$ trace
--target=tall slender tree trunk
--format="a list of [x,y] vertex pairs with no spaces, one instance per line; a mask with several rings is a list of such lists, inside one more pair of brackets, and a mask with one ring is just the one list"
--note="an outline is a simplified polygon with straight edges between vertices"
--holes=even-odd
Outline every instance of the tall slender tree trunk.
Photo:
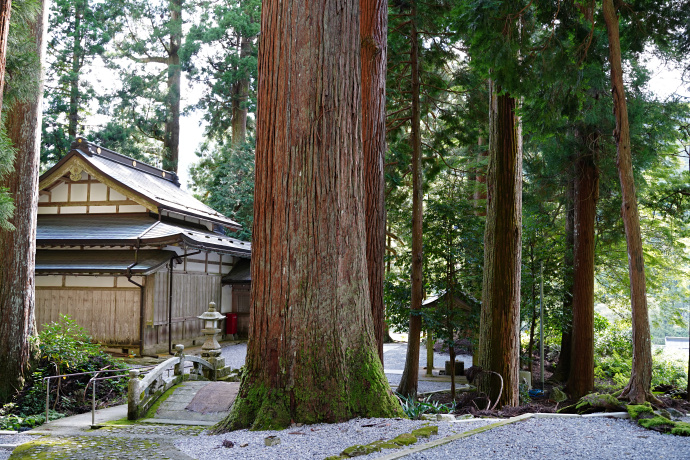
[[561,338],[561,350],[553,379],[557,381],[567,381],[569,377],[572,363],[572,325],[573,303],[573,276],[574,227],[574,218],[575,174],[572,172],[568,175],[566,187],[566,210],[565,233],[565,252],[563,258],[563,302],[562,306],[563,310],[564,323]]
[[79,86],[80,81],[81,65],[83,57],[83,31],[81,25],[81,20],[83,16],[84,3],[81,0],[74,3],[74,23],[72,53],[72,69],[69,76],[70,96],[68,119],[68,130],[69,142],[74,141],[77,137],[79,118],[80,93]]
[[359,0],[311,2],[304,0],[265,0],[262,9],[259,61],[256,165],[252,258],[252,303],[246,373],[229,417],[216,427],[216,431],[252,427],[256,430],[288,426],[292,421],[304,423],[337,422],[356,417],[385,417],[401,415],[401,409],[391,392],[375,347],[367,274],[362,142],[361,137],[361,90]]
[[167,84],[168,90],[167,103],[169,111],[168,118],[165,124],[165,130],[164,145],[166,156],[163,160],[163,168],[174,172],[178,171],[179,153],[180,119],[181,79],[181,69],[179,51],[182,39],[182,0],[170,0],[170,25],[171,31],[168,49],[168,79]]
[[[519,122],[516,112],[517,100],[508,94],[501,94],[500,88],[491,82],[489,161],[487,176],[487,211],[484,246],[484,267],[479,349],[477,364],[485,370],[497,372],[504,379],[504,390],[499,401],[499,406],[516,406],[519,402],[519,346],[521,243],[522,198],[522,157]],[[491,374],[484,374],[478,382],[478,388],[495,401],[500,387],[497,377]]]
[[536,307],[537,303],[536,292],[536,270],[534,256],[534,244],[531,244],[529,256],[530,258],[530,270],[532,274],[531,296],[533,308],[532,311],[532,315],[530,325],[530,330],[527,354],[527,370],[531,372],[532,370],[532,362],[534,349],[535,335],[535,331],[537,319],[537,311]]
[[[17,150],[13,171],[0,182],[0,187],[7,187],[14,200],[15,212],[9,222],[16,228],[12,231],[0,228],[0,338],[0,402],[7,401],[15,391],[21,389],[31,353],[29,338],[35,333],[35,321],[34,317],[35,297],[34,276],[36,241],[36,224],[42,109],[43,82],[41,76],[33,93],[33,100],[26,102],[17,102],[6,116],[5,125],[8,136]],[[39,15],[31,26],[36,40],[36,53],[43,67],[45,52],[45,33],[47,21],[46,2],[42,1]]]
[[2,108],[4,85],[5,78],[6,56],[10,22],[12,0],[0,0],[0,113],[2,113]]
[[397,389],[398,393],[408,396],[416,396],[418,385],[420,337],[421,331],[421,318],[419,314],[423,298],[422,267],[423,250],[422,243],[423,195],[423,184],[421,158],[420,101],[419,56],[419,48],[417,26],[417,5],[416,0],[412,0],[410,17],[411,67],[411,129],[413,193],[412,204],[412,240],[411,285],[411,310],[407,352],[405,365],[400,383]]
[[617,164],[622,194],[622,214],[626,236],[631,296],[633,342],[633,365],[630,381],[620,396],[640,405],[648,399],[656,399],[651,392],[651,378],[652,366],[651,339],[646,294],[646,285],[639,216],[631,157],[631,146],[627,107],[623,77],[618,15],[612,0],[603,0],[603,14],[606,24],[609,42],[610,68],[614,113],[616,124],[614,135],[617,145]]
[[[485,203],[486,197],[486,192],[485,188],[486,181],[485,168],[477,167],[475,177],[476,183],[474,188],[473,199],[475,210],[475,214],[478,216],[486,216],[486,207]],[[478,139],[477,146],[479,151],[477,157],[477,162],[480,163],[488,155],[488,151],[484,148],[485,140],[481,135]]]
[[385,106],[387,47],[388,6],[386,0],[360,0],[360,21],[362,76],[362,134],[364,165],[365,209],[366,216],[367,268],[374,330],[379,356],[383,363],[383,346],[385,330],[383,292],[386,218],[384,180],[384,161],[386,146]]
[[568,390],[572,397],[579,398],[594,390],[594,349],[593,345],[594,297],[594,263],[596,207],[598,198],[598,171],[595,158],[597,146],[595,141],[594,146],[581,154],[575,164],[574,231],[575,236],[574,245],[572,349],[571,353],[573,358],[567,386]]
[[[247,122],[249,91],[249,76],[244,76],[235,83],[233,90],[231,133],[231,144],[233,148],[237,148],[241,146],[246,142]],[[242,36],[240,39],[240,62],[250,55],[253,37],[248,37]]]

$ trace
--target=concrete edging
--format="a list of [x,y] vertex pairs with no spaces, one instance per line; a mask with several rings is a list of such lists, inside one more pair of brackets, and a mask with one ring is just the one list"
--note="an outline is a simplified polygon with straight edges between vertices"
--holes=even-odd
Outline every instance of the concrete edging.
[[[377,458],[377,460],[394,460],[402,458],[412,454],[437,447],[451,442],[499,427],[533,418],[593,418],[598,417],[621,418],[621,419],[630,418],[628,412],[611,412],[609,413],[596,413],[583,415],[575,414],[539,413],[534,414],[529,413],[503,420],[499,422],[491,424],[461,433],[454,434],[440,439],[417,445],[405,450],[393,452]],[[482,419],[462,419],[451,423],[465,422],[481,420]]]
[[461,433],[456,434],[422,444],[418,445],[406,450],[394,452],[377,458],[377,460],[393,460],[405,457],[411,454],[433,448],[467,437],[502,426],[514,423],[528,419],[532,417],[532,414],[524,414],[522,415],[491,424]]

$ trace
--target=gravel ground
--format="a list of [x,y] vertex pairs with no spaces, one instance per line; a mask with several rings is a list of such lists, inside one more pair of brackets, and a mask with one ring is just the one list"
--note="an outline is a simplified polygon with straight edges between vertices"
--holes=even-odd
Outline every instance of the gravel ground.
[[[34,439],[34,436],[17,434],[19,435],[0,435],[0,444],[20,444],[28,442]],[[0,447],[0,460],[7,460],[10,456],[12,452],[11,450],[4,450]]]
[[435,448],[405,457],[410,460],[453,458],[485,458],[489,457],[493,460],[542,459],[585,459],[589,460],[602,459],[643,459],[686,460],[690,458],[690,438],[663,434],[641,428],[629,420],[598,418],[535,418],[497,428]]
[[[354,419],[347,422],[335,424],[320,424],[291,428],[281,431],[256,431],[240,430],[216,436],[203,435],[179,439],[173,444],[183,452],[200,460],[226,459],[232,457],[250,460],[305,459],[317,459],[322,460],[327,457],[340,454],[345,448],[358,444],[366,444],[379,440],[389,440],[403,433],[407,433],[430,423],[439,426],[439,435],[418,442],[425,442],[480,427],[493,422],[489,420],[479,420],[459,423],[414,421],[401,419]],[[269,447],[265,446],[264,439],[269,436],[277,436],[280,440],[280,444]],[[373,458],[395,451],[385,450],[380,453],[357,457],[363,459]],[[227,448],[222,446],[224,440],[231,441],[235,447]],[[247,447],[239,447],[246,443]]]

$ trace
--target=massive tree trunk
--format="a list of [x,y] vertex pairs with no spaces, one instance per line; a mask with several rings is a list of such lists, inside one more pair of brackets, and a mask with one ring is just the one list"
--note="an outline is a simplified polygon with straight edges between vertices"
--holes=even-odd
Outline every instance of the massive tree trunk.
[[[516,112],[517,101],[508,94],[503,94],[493,81],[491,85],[489,155],[489,162],[487,174],[487,211],[484,246],[484,267],[479,346],[477,364],[483,368],[500,374],[504,382],[504,389],[498,406],[516,406],[519,402],[519,346],[521,249],[522,191],[522,155],[519,122]],[[500,388],[498,378],[492,374],[483,374],[478,382],[478,388],[489,396],[495,402]]]
[[566,210],[565,233],[565,252],[563,258],[563,305],[562,303],[564,321],[561,339],[561,349],[556,369],[552,378],[557,381],[566,381],[569,379],[572,362],[572,324],[573,302],[573,279],[574,224],[574,202],[575,188],[574,175],[572,172],[568,175],[566,189]]
[[572,398],[579,398],[594,390],[594,350],[593,346],[594,296],[594,262],[596,206],[598,198],[598,171],[595,158],[597,146],[597,140],[593,140],[594,147],[583,152],[575,163],[574,230],[574,257],[572,347],[571,351],[572,359],[567,388]]
[[386,65],[387,55],[387,2],[383,0],[360,0],[360,21],[362,76],[362,138],[363,146],[366,228],[366,252],[369,287],[369,294],[379,357],[383,363],[383,346],[385,330],[383,294],[386,219],[384,181],[384,159],[386,147],[385,102]]
[[622,194],[622,214],[626,237],[631,295],[633,346],[633,365],[630,381],[620,397],[627,397],[633,403],[640,404],[655,397],[651,394],[651,382],[652,362],[650,330],[646,294],[646,285],[639,216],[631,157],[631,147],[628,117],[623,78],[618,16],[612,0],[603,0],[603,14],[606,24],[609,42],[610,68],[614,113],[616,124],[614,135],[617,145],[617,164]]
[[0,0],[0,114],[2,111],[2,106],[5,75],[6,57],[8,39],[11,13],[11,7],[12,3],[11,0]]
[[167,104],[169,112],[165,125],[165,131],[164,144],[166,157],[163,160],[163,168],[174,172],[178,171],[179,151],[180,118],[181,78],[181,69],[179,51],[182,39],[182,0],[170,0],[170,38],[168,48],[168,59]]
[[412,210],[412,246],[411,279],[411,310],[407,352],[405,365],[400,383],[397,389],[398,393],[408,396],[416,396],[418,385],[421,321],[420,311],[423,298],[422,269],[423,247],[422,223],[423,215],[423,184],[421,158],[420,106],[419,49],[417,26],[417,7],[416,0],[412,0],[410,16],[411,70],[411,131],[410,140],[412,148],[412,171],[413,187]]
[[[7,116],[5,124],[8,136],[17,150],[13,171],[0,182],[0,187],[7,187],[14,200],[15,212],[9,222],[16,228],[12,231],[0,228],[0,338],[0,403],[7,401],[15,391],[22,387],[31,351],[29,339],[35,332],[34,305],[35,299],[34,280],[37,202],[38,198],[38,185],[43,84],[41,76],[34,93],[34,100],[27,102],[16,102]],[[42,2],[40,12],[31,27],[36,39],[36,50],[39,61],[43,63],[45,52],[46,2]]]
[[386,417],[400,415],[401,409],[389,388],[375,345],[367,280],[361,118],[359,0],[312,2],[301,0],[267,0],[263,3],[259,59],[256,166],[252,266],[252,304],[246,373],[230,415],[216,427],[216,431],[249,427],[263,429],[288,426],[292,421],[305,423],[337,422],[356,417]]

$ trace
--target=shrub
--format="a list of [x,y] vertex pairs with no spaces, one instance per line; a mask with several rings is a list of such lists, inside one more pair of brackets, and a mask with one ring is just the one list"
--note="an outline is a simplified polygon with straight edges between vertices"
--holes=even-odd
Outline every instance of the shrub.
[[[88,331],[63,314],[59,322],[46,325],[35,339],[38,350],[38,357],[32,365],[34,369],[24,388],[16,399],[16,405],[11,409],[11,413],[28,420],[28,416],[39,415],[44,417],[46,390],[45,377],[72,373],[89,372],[107,369],[127,369],[123,362],[105,353],[98,344],[93,343]],[[89,411],[91,407],[90,394],[86,393],[88,383],[92,375],[79,376],[50,380],[52,409],[62,413],[77,413]],[[126,398],[126,379],[112,379],[98,382],[96,396],[97,400],[107,399],[119,402]]]

